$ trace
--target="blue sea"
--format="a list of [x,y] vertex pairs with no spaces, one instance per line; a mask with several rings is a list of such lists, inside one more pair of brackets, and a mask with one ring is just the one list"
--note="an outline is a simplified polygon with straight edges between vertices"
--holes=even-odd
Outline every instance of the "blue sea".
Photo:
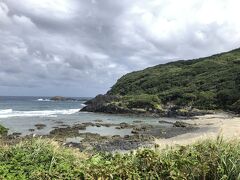
[[[72,97],[78,101],[51,101],[49,97],[12,97],[2,96],[0,99],[0,124],[8,128],[9,128],[9,134],[16,132],[22,134],[22,136],[32,134],[43,135],[47,134],[52,130],[57,127],[61,127],[63,125],[72,125],[81,123],[86,122],[94,122],[97,120],[101,120],[105,123],[119,123],[123,122],[132,123],[135,121],[142,121],[143,123],[154,124],[158,124],[159,118],[150,118],[133,116],[119,115],[113,115],[97,113],[79,112],[80,109],[84,107],[84,103],[87,98],[79,97]],[[105,127],[88,127],[86,131],[89,132],[98,133],[101,135],[124,135],[130,133],[129,130],[118,130],[112,127],[107,128]],[[45,124],[46,127],[38,131],[35,124]],[[165,118],[161,118],[161,120],[172,121],[176,121],[173,119]],[[30,131],[30,129],[34,129],[34,132]]]

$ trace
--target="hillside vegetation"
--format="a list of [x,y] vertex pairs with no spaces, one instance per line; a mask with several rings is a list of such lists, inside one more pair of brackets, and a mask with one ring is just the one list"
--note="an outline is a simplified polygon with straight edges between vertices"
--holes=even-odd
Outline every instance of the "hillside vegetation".
[[[240,113],[240,48],[232,51],[215,55],[209,57],[185,61],[183,60],[169,63],[148,68],[144,70],[130,73],[123,76],[117,82],[107,94],[110,95],[118,95],[121,97],[125,97],[125,102],[127,97],[129,97],[129,103],[122,103],[123,104],[132,107],[142,107],[144,103],[143,102],[134,104],[132,101],[133,97],[145,96],[145,99],[149,95],[156,95],[159,99],[158,108],[170,105],[181,107],[190,107],[207,110],[220,109],[234,111]],[[152,101],[152,103],[156,108],[156,101]],[[148,100],[147,104],[149,104]]]
[[186,179],[227,180],[240,179],[240,141],[225,142],[220,139],[212,141],[204,141],[193,145],[177,147],[171,149],[157,150],[153,150],[147,149],[139,150],[134,153],[120,154],[99,154],[91,155],[78,152],[76,150],[62,147],[53,141],[44,139],[33,139],[11,146],[0,146],[0,179],[45,179],[132,179]]

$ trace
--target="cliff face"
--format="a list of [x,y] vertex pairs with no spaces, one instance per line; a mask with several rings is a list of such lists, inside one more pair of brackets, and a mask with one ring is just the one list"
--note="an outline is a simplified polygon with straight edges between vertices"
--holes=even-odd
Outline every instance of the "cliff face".
[[[167,115],[176,113],[181,115],[188,114],[192,112],[199,112],[199,110],[211,110],[220,109],[233,111],[239,113],[240,111],[240,48],[232,51],[215,55],[209,57],[184,61],[178,61],[152,67],[148,68],[144,70],[130,73],[123,76],[117,82],[105,96],[106,97],[116,96],[119,98],[101,102],[98,107],[102,105],[115,107],[125,109],[124,112],[145,112],[155,113],[163,115]],[[95,109],[89,109],[98,112],[99,108]],[[90,107],[88,106],[82,110],[86,110]],[[105,112],[105,110],[101,110],[101,112]]]

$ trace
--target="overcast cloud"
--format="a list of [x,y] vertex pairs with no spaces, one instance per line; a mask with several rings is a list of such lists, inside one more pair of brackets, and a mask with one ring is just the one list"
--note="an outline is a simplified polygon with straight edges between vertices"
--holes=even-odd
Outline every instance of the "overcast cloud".
[[91,96],[107,91],[123,74],[133,71],[179,59],[187,59],[205,56],[240,47],[240,21],[239,0],[128,0],[43,0],[0,0],[0,95],[40,95]]

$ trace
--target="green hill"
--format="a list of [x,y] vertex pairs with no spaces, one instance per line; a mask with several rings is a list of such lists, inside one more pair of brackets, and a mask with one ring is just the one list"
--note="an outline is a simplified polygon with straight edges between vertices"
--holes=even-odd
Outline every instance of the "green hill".
[[[192,108],[207,110],[222,109],[240,112],[240,48],[229,52],[219,54],[208,57],[191,60],[182,60],[152,67],[139,71],[134,72],[127,74],[120,78],[107,94],[109,96],[118,96],[117,100],[105,102],[104,106],[115,105],[116,107],[130,110],[135,109],[146,111],[158,110],[158,112],[162,112],[174,107],[176,109],[194,109]],[[99,111],[104,111],[105,108]]]

